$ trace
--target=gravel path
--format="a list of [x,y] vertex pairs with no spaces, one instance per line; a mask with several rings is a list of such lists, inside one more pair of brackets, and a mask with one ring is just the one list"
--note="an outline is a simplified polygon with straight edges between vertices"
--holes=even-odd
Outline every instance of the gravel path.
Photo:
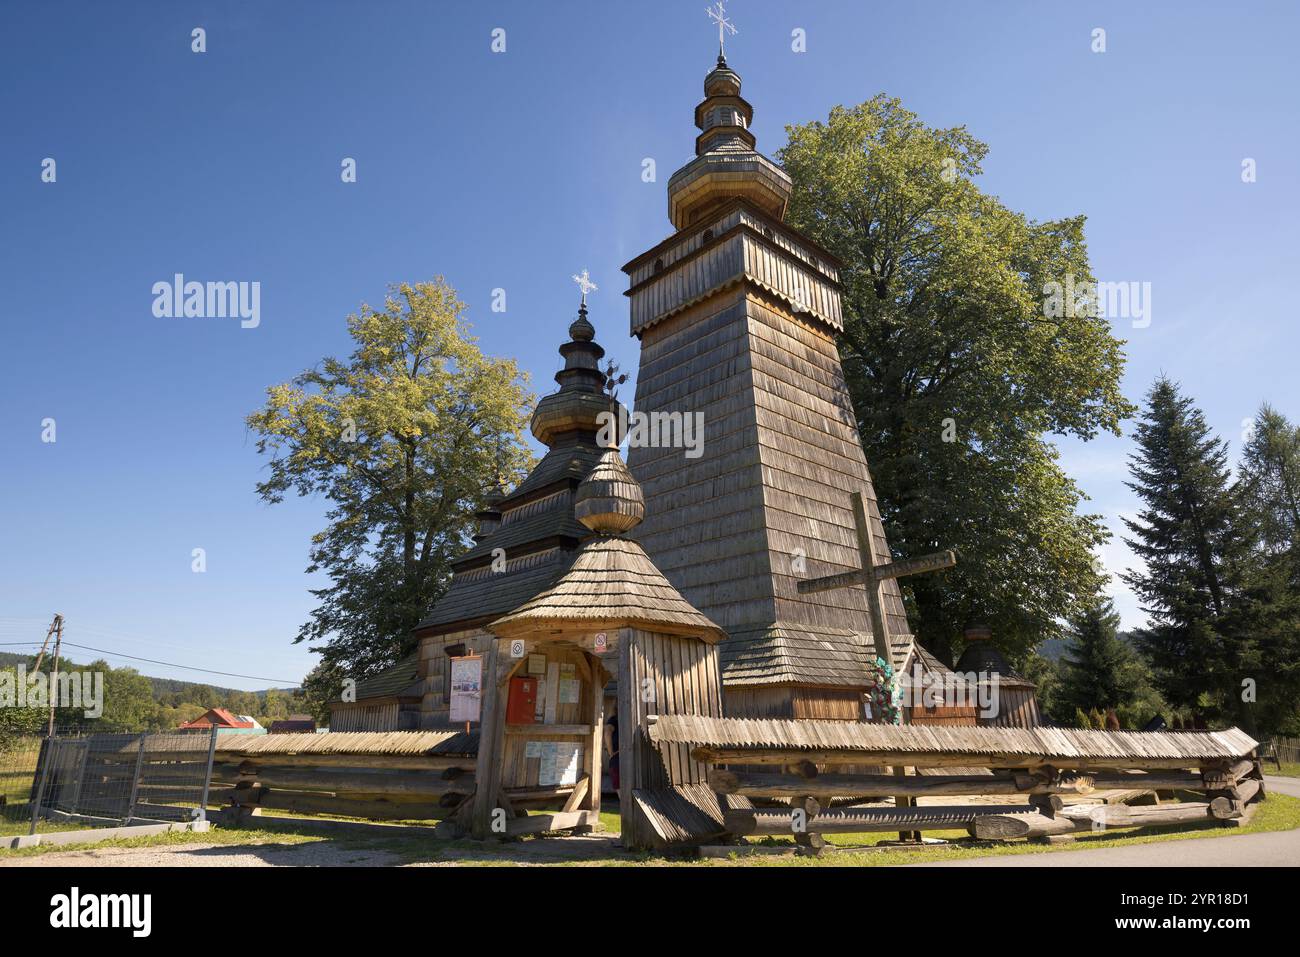
[[101,867],[125,866],[134,867],[260,867],[293,866],[382,866],[395,864],[398,859],[393,853],[344,847],[333,841],[324,840],[300,844],[263,844],[235,845],[206,843],[161,847],[105,848],[49,853],[0,861],[0,867],[40,867],[44,866]]

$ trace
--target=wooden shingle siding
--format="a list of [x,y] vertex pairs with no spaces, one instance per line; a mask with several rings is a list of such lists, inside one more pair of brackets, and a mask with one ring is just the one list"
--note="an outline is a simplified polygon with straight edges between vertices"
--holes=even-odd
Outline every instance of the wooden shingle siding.
[[700,815],[699,803],[662,793],[677,787],[706,786],[708,767],[692,758],[688,745],[657,746],[650,740],[648,717],[672,714],[721,717],[722,711],[716,647],[694,638],[628,628],[619,637],[618,709],[620,742],[620,797],[623,809],[622,836],[626,847],[663,847],[664,819],[676,821],[683,834],[714,830]]
[[[797,580],[855,569],[860,565],[848,491],[862,488],[878,550],[889,553],[835,343],[825,326],[798,317],[747,279],[644,329],[635,410],[703,414],[703,457],[689,460],[681,449],[631,447],[628,462],[646,492],[647,518],[634,535],[684,597],[731,634],[721,656],[728,684],[863,684],[870,655],[860,638],[869,627],[865,594],[857,588],[799,595]],[[773,245],[781,254],[747,253],[747,269],[760,262],[772,282],[802,283],[806,263],[783,261],[789,250]],[[896,581],[885,584],[885,608],[893,637],[908,641],[910,631]],[[746,232],[746,243],[771,245],[776,238],[756,240]],[[667,264],[656,286],[676,275]],[[806,565],[797,573],[796,557]]]
[[[681,242],[662,250],[657,259],[663,266],[658,272],[650,260],[631,271],[631,330],[641,336],[645,330],[742,279],[780,300],[792,310],[806,311],[832,331],[843,328],[836,270],[825,259],[791,238],[784,230],[773,229],[774,222],[746,208],[734,208],[718,219],[692,226]],[[714,235],[707,243],[702,239],[706,229]]]
[[399,706],[397,701],[380,704],[344,703],[331,703],[329,728],[331,732],[365,732],[411,730],[399,728]]

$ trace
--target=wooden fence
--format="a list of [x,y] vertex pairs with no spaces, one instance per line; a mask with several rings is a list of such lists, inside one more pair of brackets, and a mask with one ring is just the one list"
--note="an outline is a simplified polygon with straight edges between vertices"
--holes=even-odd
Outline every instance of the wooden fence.
[[296,734],[265,736],[223,736],[214,754],[211,792],[214,803],[229,804],[237,821],[262,808],[311,815],[329,815],[384,820],[447,820],[468,808],[467,800],[475,791],[476,732],[409,732]]
[[[707,781],[719,797],[725,831],[733,837],[790,835],[806,852],[819,853],[829,833],[894,832],[910,838],[925,830],[963,829],[977,839],[1045,838],[1108,827],[1144,827],[1242,820],[1265,795],[1254,741],[1239,731],[1148,735],[1001,729],[925,729],[863,724],[819,727],[817,722],[752,721],[663,716],[651,725],[651,737],[658,746],[690,744],[692,757],[713,765]],[[1089,794],[1116,791],[1128,794],[1172,791],[1195,792],[1204,799],[1146,807],[1086,802]],[[917,798],[1006,795],[1009,803],[914,806]],[[903,767],[946,768],[947,772],[905,776]],[[893,773],[859,773],[874,764],[891,766]],[[859,806],[892,796],[895,806]],[[730,798],[742,798],[752,806],[738,807]]]
[[1271,741],[1271,754],[1278,762],[1294,764],[1300,763],[1300,738],[1275,737]]

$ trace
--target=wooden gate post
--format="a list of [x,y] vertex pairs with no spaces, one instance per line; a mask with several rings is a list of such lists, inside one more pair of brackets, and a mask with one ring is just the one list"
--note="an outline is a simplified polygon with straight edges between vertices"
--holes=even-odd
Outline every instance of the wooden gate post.
[[485,652],[481,679],[482,689],[480,732],[476,767],[476,787],[470,833],[475,839],[484,840],[490,836],[492,815],[498,804],[498,794],[501,776],[501,753],[503,749],[507,699],[508,695],[499,678],[500,667],[499,640],[493,639]]

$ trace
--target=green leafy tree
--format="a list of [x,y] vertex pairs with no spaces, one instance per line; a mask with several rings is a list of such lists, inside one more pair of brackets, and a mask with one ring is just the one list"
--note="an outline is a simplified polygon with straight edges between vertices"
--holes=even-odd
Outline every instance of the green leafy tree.
[[312,539],[308,572],[324,571],[331,584],[312,591],[319,603],[294,640],[312,642],[337,672],[359,678],[392,663],[412,646],[411,629],[446,587],[450,561],[466,546],[475,510],[499,479],[519,477],[532,463],[521,438],[531,400],[515,362],[484,356],[471,336],[456,292],[440,277],[431,282],[394,286],[379,309],[364,305],[347,323],[356,349],[347,360],[328,358],[290,382],[270,387],[265,406],[247,418],[260,452],[270,454],[269,477],[256,487],[265,502],[280,502],[287,493],[323,497],[330,503],[327,526]]
[[0,681],[11,690],[14,698],[13,702],[6,701],[0,708],[0,757],[13,745],[16,738],[29,735],[43,734],[47,725],[48,713],[40,708],[17,706],[19,674],[16,667],[0,667]]
[[1137,452],[1129,458],[1133,480],[1128,483],[1144,504],[1135,520],[1123,519],[1134,536],[1126,541],[1146,567],[1123,575],[1139,597],[1151,624],[1136,633],[1137,642],[1152,663],[1157,684],[1173,706],[1206,710],[1208,716],[1249,726],[1253,723],[1241,697],[1241,681],[1260,674],[1259,649],[1244,624],[1247,607],[1241,601],[1245,559],[1252,546],[1250,528],[1231,495],[1226,444],[1212,434],[1200,409],[1168,378],[1160,377],[1146,396],[1146,408],[1136,431]]
[[318,726],[328,727],[330,719],[329,701],[338,700],[341,687],[347,675],[329,662],[323,661],[304,678],[302,688],[303,701],[301,710],[316,719]]
[[100,718],[87,722],[88,728],[97,732],[133,732],[154,729],[158,726],[160,709],[153,696],[152,684],[149,679],[131,668],[112,669],[105,661],[99,660],[86,665],[86,671],[103,673],[103,713]]
[[914,631],[940,657],[951,660],[951,640],[971,619],[995,622],[1008,652],[1019,659],[1042,639],[1060,635],[1060,621],[1101,587],[1092,551],[1109,537],[1099,516],[1077,511],[1085,495],[1061,470],[1050,433],[1090,438],[1102,430],[1114,432],[1132,408],[1121,395],[1122,344],[1085,298],[1069,298],[1067,315],[1052,307],[1054,283],[1084,289],[1091,278],[1082,216],[1037,224],[974,185],[987,148],[963,128],[931,129],[895,100],[880,96],[850,109],[835,107],[827,121],[792,127],[779,158],[795,183],[787,218],[843,261],[845,329],[840,344],[848,384],[891,544],[901,556],[955,547],[960,564],[946,575],[909,579]]
[[1059,665],[1035,650],[1023,658],[1019,670],[1024,677],[1036,685],[1035,696],[1038,703],[1040,714],[1047,719],[1069,724],[1069,714],[1062,716],[1060,699],[1061,679]]

